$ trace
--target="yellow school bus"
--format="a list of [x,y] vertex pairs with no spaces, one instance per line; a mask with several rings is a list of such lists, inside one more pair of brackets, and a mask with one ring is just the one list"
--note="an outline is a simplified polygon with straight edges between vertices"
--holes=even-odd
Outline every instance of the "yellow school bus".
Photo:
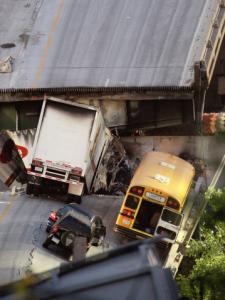
[[193,181],[195,173],[194,167],[188,162],[176,156],[167,153],[157,152],[150,152],[145,155],[137,169],[131,181],[119,213],[114,230],[131,237],[142,239],[160,235],[164,236],[164,240],[170,243],[174,243],[182,220],[182,211]]

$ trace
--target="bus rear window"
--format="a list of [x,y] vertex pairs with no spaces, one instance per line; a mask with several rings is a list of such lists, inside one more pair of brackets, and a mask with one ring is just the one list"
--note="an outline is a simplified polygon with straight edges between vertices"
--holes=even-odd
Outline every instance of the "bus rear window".
[[139,198],[136,197],[131,195],[128,195],[127,200],[126,198],[125,206],[132,209],[136,209],[138,205],[139,201]]
[[174,225],[179,226],[181,221],[181,217],[182,217],[181,215],[166,209],[165,208],[161,217],[162,220],[166,222],[170,223]]

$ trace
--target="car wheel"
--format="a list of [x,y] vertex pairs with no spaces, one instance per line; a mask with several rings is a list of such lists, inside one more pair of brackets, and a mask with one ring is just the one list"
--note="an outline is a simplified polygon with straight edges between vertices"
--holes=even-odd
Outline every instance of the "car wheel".
[[35,196],[39,196],[39,195],[41,192],[41,186],[39,185],[35,185],[33,189],[33,193]]

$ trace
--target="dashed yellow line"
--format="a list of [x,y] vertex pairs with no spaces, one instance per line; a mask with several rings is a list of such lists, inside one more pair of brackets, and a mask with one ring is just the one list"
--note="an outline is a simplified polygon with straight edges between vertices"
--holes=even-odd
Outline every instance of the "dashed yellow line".
[[60,19],[64,4],[64,0],[60,0],[60,3],[55,16],[52,23],[50,31],[48,35],[47,43],[46,44],[43,52],[40,59],[39,67],[36,74],[32,87],[35,88],[37,87],[37,84],[41,77],[43,72],[48,54],[50,46],[52,45],[54,39],[53,37]]

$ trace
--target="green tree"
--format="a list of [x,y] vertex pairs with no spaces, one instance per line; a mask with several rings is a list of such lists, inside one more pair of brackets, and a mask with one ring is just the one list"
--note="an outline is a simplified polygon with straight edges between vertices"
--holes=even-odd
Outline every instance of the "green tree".
[[181,270],[177,277],[177,281],[181,291],[181,294],[189,299],[200,300],[217,300],[225,299],[225,188],[221,190],[211,190],[206,193],[205,197],[207,198],[208,202],[207,208],[202,216],[200,226],[200,240],[191,240],[186,255],[188,256],[184,260],[184,266],[186,261],[186,268],[181,269]]

